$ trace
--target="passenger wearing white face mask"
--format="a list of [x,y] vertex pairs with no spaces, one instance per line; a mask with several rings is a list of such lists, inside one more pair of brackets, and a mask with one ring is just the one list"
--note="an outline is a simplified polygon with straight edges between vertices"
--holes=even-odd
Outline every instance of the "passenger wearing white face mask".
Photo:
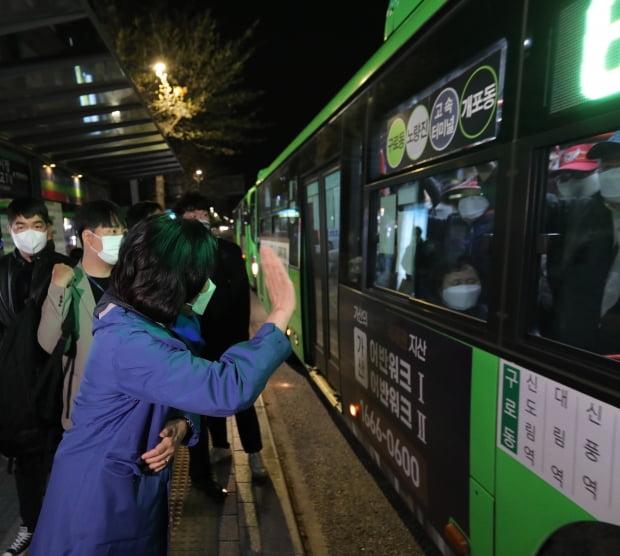
[[451,309],[462,312],[480,318],[486,318],[487,308],[480,300],[482,291],[482,287],[479,275],[471,260],[466,255],[455,258],[447,258],[439,262],[433,272],[432,281],[437,298],[431,300]]
[[547,274],[553,301],[547,330],[543,330],[543,334],[561,342],[605,355],[620,353],[620,172],[620,132],[615,132],[603,141],[593,144],[576,145],[573,149],[590,146],[585,156],[574,158],[590,165],[579,168],[585,171],[597,167],[600,191],[588,197],[564,198],[547,204],[547,231],[555,236],[547,252]]
[[599,174],[600,188],[600,194],[611,215],[612,226],[611,235],[613,245],[608,259],[609,263],[601,296],[600,311],[600,321],[598,325],[599,336],[598,340],[599,350],[604,353],[618,353],[620,349],[620,131],[616,131],[605,141],[595,144],[588,152],[588,158],[600,160]]
[[486,295],[485,289],[491,273],[492,255],[492,239],[494,231],[494,210],[488,198],[479,184],[479,176],[472,172],[462,181],[447,188],[443,193],[443,198],[455,205],[458,210],[445,218],[440,237],[428,237],[438,245],[436,251],[444,258],[455,258],[462,255],[468,256],[477,269],[483,288],[483,302]]
[[[0,258],[0,372],[17,368],[24,372],[24,376],[30,376],[44,366],[47,356],[37,345],[37,320],[51,277],[53,264],[61,262],[67,264],[71,262],[69,258],[55,252],[51,236],[51,223],[45,203],[41,199],[21,198],[12,201],[7,208],[8,230],[16,249]],[[8,424],[13,437],[9,439],[15,446],[15,479],[22,523],[15,541],[10,548],[19,554],[27,548],[37,522],[44,494],[54,444],[51,440],[59,437],[60,427],[42,423],[37,424],[29,423],[29,430],[19,428],[9,407],[10,403],[2,404],[4,426],[2,436],[6,441]],[[17,391],[10,397],[17,403],[27,395]],[[2,389],[5,395],[10,391],[3,384]],[[49,440],[49,449],[45,448]]]

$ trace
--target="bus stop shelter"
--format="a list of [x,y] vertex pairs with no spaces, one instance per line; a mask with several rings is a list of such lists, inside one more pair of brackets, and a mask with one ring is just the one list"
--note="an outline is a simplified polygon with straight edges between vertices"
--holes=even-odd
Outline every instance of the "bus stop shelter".
[[[2,0],[2,17],[0,21],[0,148],[22,155],[32,165],[38,163],[45,167],[63,168],[67,175],[83,177],[93,183],[113,184],[126,183],[130,180],[183,171],[178,160],[156,125],[143,100],[122,68],[100,23],[86,0]],[[10,187],[2,189],[4,168],[0,168],[0,196],[10,196]]]

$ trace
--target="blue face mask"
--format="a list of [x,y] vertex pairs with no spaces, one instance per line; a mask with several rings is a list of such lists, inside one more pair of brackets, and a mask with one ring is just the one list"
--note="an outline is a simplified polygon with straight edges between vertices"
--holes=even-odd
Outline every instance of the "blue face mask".
[[209,285],[207,291],[204,291],[199,294],[194,302],[195,303],[187,303],[197,315],[203,315],[209,302],[213,295],[216,289],[216,285],[210,280],[208,280]]

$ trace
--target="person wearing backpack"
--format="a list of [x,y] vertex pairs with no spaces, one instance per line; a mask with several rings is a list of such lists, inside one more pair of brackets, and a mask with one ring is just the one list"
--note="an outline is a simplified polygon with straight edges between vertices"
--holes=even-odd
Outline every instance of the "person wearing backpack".
[[[15,540],[4,554],[9,556],[23,554],[29,545],[39,516],[53,453],[62,432],[59,420],[46,421],[42,418],[36,394],[38,376],[49,356],[38,346],[37,337],[41,306],[51,279],[53,265],[57,263],[71,264],[70,258],[55,252],[51,236],[51,221],[44,200],[29,198],[13,199],[7,208],[8,230],[15,246],[14,251],[0,258],[0,412],[3,416],[0,426],[0,451],[15,462],[14,473],[22,523]],[[46,393],[47,396],[59,396],[59,392],[53,390]]]

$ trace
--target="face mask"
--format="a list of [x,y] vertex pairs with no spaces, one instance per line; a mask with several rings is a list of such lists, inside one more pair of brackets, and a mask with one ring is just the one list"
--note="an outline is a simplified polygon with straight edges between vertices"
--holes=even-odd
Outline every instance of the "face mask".
[[477,302],[481,292],[481,284],[461,284],[463,285],[452,286],[444,289],[441,294],[443,300],[448,307],[456,310],[463,311],[472,308]]
[[30,255],[40,252],[47,244],[47,232],[46,232],[29,229],[18,233],[11,232],[11,236],[15,245],[20,252]]
[[599,173],[600,191],[602,197],[611,202],[620,202],[620,168],[612,168]]
[[462,218],[466,220],[475,220],[484,214],[488,208],[490,203],[484,195],[470,195],[460,199],[458,203],[458,210]]
[[200,220],[200,219],[198,220],[207,230],[211,230],[211,225],[209,221],[207,220]]
[[599,191],[600,187],[599,178],[597,174],[593,174],[581,179],[576,179],[572,178],[564,181],[558,181],[557,185],[559,194],[561,198],[576,197],[590,197]]
[[99,236],[93,232],[91,233],[102,241],[102,250],[98,251],[93,247],[91,247],[103,261],[111,265],[116,264],[118,257],[120,246],[124,237],[123,235]]
[[197,297],[193,304],[187,303],[192,308],[193,312],[199,315],[203,315],[210,300],[215,292],[216,286],[210,279],[209,282],[209,286],[206,292],[201,292]]

